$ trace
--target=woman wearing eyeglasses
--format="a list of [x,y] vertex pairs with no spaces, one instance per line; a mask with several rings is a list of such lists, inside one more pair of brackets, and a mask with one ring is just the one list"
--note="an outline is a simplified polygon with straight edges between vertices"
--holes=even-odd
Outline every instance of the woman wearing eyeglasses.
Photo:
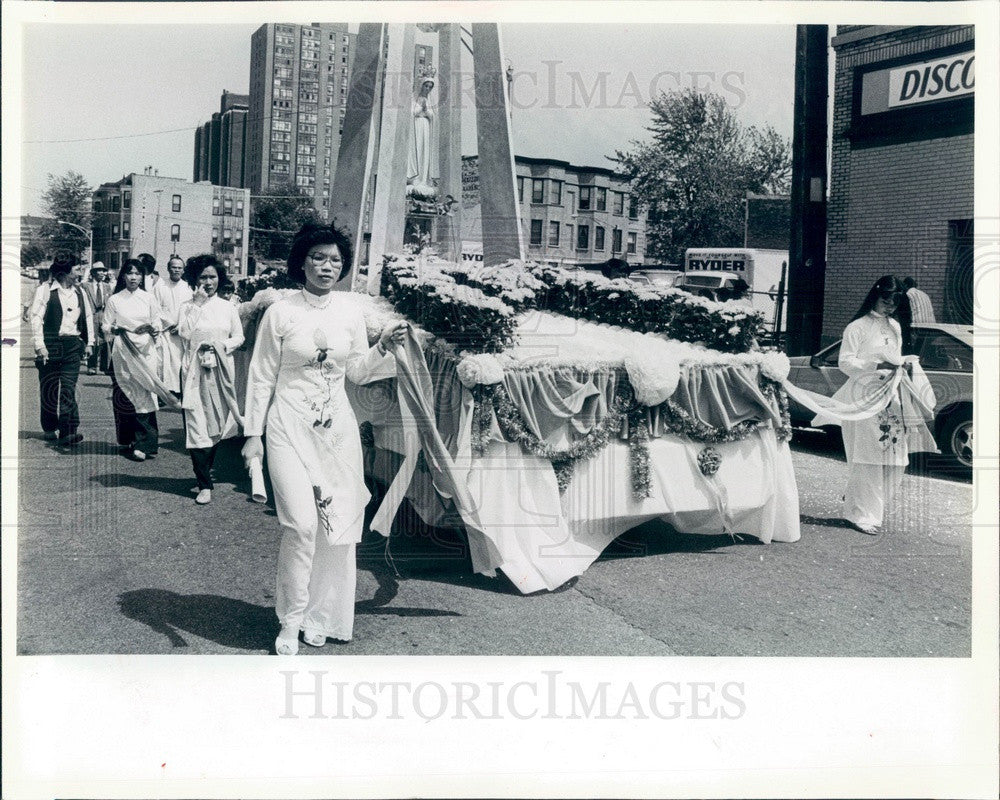
[[838,366],[849,378],[833,399],[854,404],[887,392],[891,395],[886,406],[869,418],[841,422],[846,457],[849,465],[849,477],[844,499],[844,517],[860,531],[872,535],[879,534],[887,505],[893,505],[911,452],[936,449],[933,438],[916,407],[916,392],[911,378],[919,366],[914,357],[903,354],[910,351],[910,308],[901,282],[892,275],[880,278],[870,290],[852,322],[846,327],[840,350]]
[[300,630],[306,643],[319,648],[330,638],[348,642],[352,638],[356,579],[355,545],[361,538],[365,507],[370,497],[363,480],[362,452],[358,424],[344,389],[345,378],[357,384],[395,375],[395,362],[389,351],[404,340],[405,323],[386,328],[376,345],[369,349],[364,318],[354,294],[333,288],[350,271],[352,254],[349,238],[334,228],[307,224],[295,237],[288,260],[288,276],[303,283],[302,291],[278,300],[267,308],[260,324],[248,373],[244,428],[247,440],[241,452],[248,465],[255,458],[266,457],[282,532],[277,571],[276,610],[281,629],[274,646],[278,655],[295,655]]

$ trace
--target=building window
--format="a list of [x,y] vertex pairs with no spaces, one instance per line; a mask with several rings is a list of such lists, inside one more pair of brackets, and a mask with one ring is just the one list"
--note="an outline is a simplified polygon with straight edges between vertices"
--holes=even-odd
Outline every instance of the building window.
[[580,186],[579,191],[579,205],[578,207],[580,211],[591,210],[592,187],[586,186]]
[[223,259],[223,266],[228,270],[230,266],[230,259],[227,257]]
[[213,215],[218,215],[220,212],[220,199],[217,197],[213,197],[213,209],[212,211]]
[[624,212],[624,193],[620,192],[613,192],[613,214],[617,216],[622,216]]
[[120,209],[120,198],[117,194],[111,198],[111,210],[114,212],[118,212]]
[[518,175],[517,180],[517,193],[519,202],[523,202],[524,188],[524,177]]
[[537,219],[531,219],[530,236],[530,245],[535,246],[541,246],[542,242],[543,220]]
[[113,239],[118,239],[120,235],[120,229],[118,224],[114,223],[111,226],[111,234]]
[[595,240],[594,249],[597,251],[603,251],[605,248],[605,228],[601,226],[595,226]]
[[544,203],[544,180],[540,179],[532,179],[532,193],[531,202],[534,204]]
[[558,180],[550,180],[549,203],[553,205],[561,205],[562,199],[562,186],[563,182]]
[[236,201],[236,212],[242,215],[244,210],[244,202],[241,198]]
[[130,239],[130,221],[126,220],[122,222],[122,239]]
[[549,235],[548,244],[551,246],[559,246],[560,240],[560,223],[556,221],[551,221],[549,224]]
[[181,195],[176,194],[172,196],[172,212],[181,212]]
[[634,195],[630,195],[629,200],[629,219],[638,219],[638,198]]
[[576,250],[587,250],[589,247],[589,225],[579,225],[577,228],[577,237]]
[[241,259],[239,258],[235,258],[234,261],[234,267],[236,271],[240,271],[241,269]]
[[94,201],[94,211],[99,214],[102,210],[102,205],[101,200],[98,199]]
[[612,253],[620,253],[622,249],[622,229],[615,228],[613,232]]
[[122,208],[125,210],[129,210],[131,206],[131,191],[125,189],[122,196]]
[[224,243],[229,244],[232,238],[232,230],[229,228],[225,228],[223,231],[223,237]]
[[176,242],[180,241],[180,224],[172,224],[171,227],[171,241]]
[[219,237],[219,228],[212,228],[212,243],[213,245],[217,244]]
[[635,254],[637,251],[637,232],[629,232],[628,237],[627,254]]
[[233,199],[227,196],[224,200],[224,214],[228,215],[233,213]]
[[596,190],[596,210],[601,211],[606,211],[607,207],[607,190],[603,187],[598,187]]

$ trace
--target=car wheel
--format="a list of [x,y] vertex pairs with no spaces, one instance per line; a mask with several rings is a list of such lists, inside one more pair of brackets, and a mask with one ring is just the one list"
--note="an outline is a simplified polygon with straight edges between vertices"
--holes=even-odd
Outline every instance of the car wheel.
[[939,446],[943,454],[963,469],[971,470],[973,465],[973,421],[971,415],[971,409],[951,415],[942,425],[939,440]]

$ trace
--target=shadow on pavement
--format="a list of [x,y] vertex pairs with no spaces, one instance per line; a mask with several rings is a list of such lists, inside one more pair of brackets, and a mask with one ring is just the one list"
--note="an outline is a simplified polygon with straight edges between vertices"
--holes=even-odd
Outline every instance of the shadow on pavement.
[[840,528],[856,530],[855,526],[846,519],[837,517],[827,518],[822,518],[805,515],[800,515],[800,522],[804,525],[814,525],[828,527]]
[[167,637],[174,648],[189,647],[181,632],[185,632],[230,648],[249,650],[267,650],[271,648],[278,627],[273,608],[261,606],[215,595],[183,595],[160,589],[142,589],[122,593],[118,599],[120,610],[127,617],[147,625],[154,631]]
[[157,475],[144,476],[126,473],[106,473],[95,475],[91,478],[106,488],[131,488],[146,491],[154,491],[174,496],[180,496],[190,499],[190,489],[194,484],[194,477],[176,478],[169,478]]

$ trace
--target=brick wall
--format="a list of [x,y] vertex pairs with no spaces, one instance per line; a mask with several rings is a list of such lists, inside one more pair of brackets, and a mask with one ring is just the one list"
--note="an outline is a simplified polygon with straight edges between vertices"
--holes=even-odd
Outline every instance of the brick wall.
[[823,343],[837,339],[875,280],[883,274],[912,275],[930,296],[940,320],[944,311],[945,275],[948,257],[948,220],[973,217],[973,137],[968,135],[854,149],[846,135],[851,123],[854,68],[904,56],[916,56],[927,51],[972,40],[973,28],[967,26],[909,28],[835,45],[837,49],[832,136],[831,185],[828,213],[829,239],[824,308]]

